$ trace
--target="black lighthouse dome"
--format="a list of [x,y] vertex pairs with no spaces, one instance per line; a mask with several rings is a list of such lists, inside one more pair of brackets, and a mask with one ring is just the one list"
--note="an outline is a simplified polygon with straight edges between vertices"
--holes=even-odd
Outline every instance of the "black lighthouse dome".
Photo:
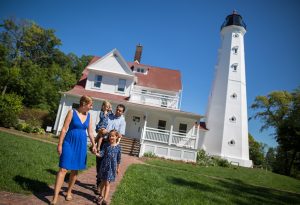
[[227,16],[225,21],[224,22],[221,27],[221,31],[224,27],[234,25],[243,27],[246,31],[246,25],[243,20],[241,15],[238,14],[237,11],[234,10],[232,14]]

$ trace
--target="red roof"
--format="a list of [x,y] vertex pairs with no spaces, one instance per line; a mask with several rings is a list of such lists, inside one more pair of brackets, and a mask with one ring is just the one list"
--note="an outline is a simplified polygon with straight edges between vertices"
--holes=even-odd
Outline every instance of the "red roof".
[[[134,67],[143,68],[147,70],[147,74],[139,73],[135,73],[138,79],[137,84],[139,86],[149,87],[152,88],[177,92],[181,90],[182,87],[181,82],[181,76],[180,71],[157,67],[129,62],[127,62],[129,67],[132,68]],[[88,72],[87,68],[85,68],[79,81],[76,85],[82,85],[80,86],[85,87],[86,80],[87,78]],[[96,56],[90,61],[89,65],[101,58]]]
[[138,80],[137,85],[147,87],[159,89],[163,90],[174,91],[178,92],[182,88],[181,81],[181,76],[180,71],[157,67],[146,65],[135,63],[128,62],[129,67],[133,68],[134,67],[143,68],[147,70],[147,74],[139,73],[135,73],[135,74],[138,78]]

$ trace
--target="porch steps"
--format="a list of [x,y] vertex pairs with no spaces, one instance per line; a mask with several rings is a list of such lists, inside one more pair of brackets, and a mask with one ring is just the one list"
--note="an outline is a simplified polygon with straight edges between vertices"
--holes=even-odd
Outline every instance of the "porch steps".
[[136,139],[123,136],[120,142],[121,147],[122,149],[122,153],[125,154],[131,155],[134,156],[138,156],[140,151],[140,142],[137,140]]

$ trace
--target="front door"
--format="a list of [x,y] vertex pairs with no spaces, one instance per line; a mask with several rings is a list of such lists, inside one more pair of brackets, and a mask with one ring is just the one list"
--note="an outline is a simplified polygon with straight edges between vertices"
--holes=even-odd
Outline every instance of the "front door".
[[131,117],[130,128],[130,135],[127,137],[130,137],[138,139],[141,137],[142,124],[141,123],[142,119],[141,115],[137,115],[133,114]]

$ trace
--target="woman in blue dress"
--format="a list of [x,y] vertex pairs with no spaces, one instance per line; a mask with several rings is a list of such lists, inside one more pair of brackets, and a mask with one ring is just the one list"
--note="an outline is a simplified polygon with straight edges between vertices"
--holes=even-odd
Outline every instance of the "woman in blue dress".
[[72,189],[75,183],[77,177],[78,171],[86,168],[87,152],[87,136],[86,131],[88,131],[88,135],[92,144],[94,154],[96,152],[96,148],[94,140],[92,125],[92,120],[90,114],[87,112],[93,107],[93,103],[91,98],[87,96],[82,96],[80,99],[80,105],[78,109],[73,109],[69,111],[65,119],[65,121],[59,137],[59,143],[58,141],[57,151],[60,156],[59,165],[60,168],[57,174],[54,190],[54,195],[51,204],[57,204],[58,196],[66,174],[68,170],[71,170],[70,178],[69,183],[66,199],[68,201],[72,200]]
[[119,172],[120,171],[121,151],[121,146],[117,143],[118,135],[117,130],[113,130],[109,132],[109,143],[105,143],[100,153],[100,157],[103,157],[101,164],[100,170],[100,174],[101,184],[100,183],[101,191],[98,200],[99,203],[106,204],[108,199],[110,187],[110,183],[115,181],[116,176]]

